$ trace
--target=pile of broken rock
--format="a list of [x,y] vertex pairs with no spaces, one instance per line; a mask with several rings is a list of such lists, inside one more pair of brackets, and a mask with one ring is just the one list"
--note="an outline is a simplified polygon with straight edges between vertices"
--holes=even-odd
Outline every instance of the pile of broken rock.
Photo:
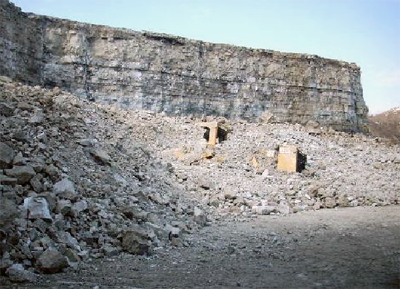
[[192,200],[181,198],[182,192],[176,187],[172,177],[173,169],[171,165],[161,163],[151,156],[145,147],[138,145],[126,126],[114,134],[111,126],[118,125],[107,110],[55,88],[51,90],[14,83],[6,77],[1,77],[0,83],[0,273],[15,282],[35,281],[39,273],[56,273],[68,267],[78,268],[81,263],[90,259],[117,255],[123,252],[140,255],[150,255],[158,248],[171,245],[171,232],[174,237],[174,245],[185,245],[183,236],[204,225],[207,221],[204,211]]
[[[385,145],[382,140],[359,134],[350,135],[314,125],[305,126],[289,124],[259,123],[219,119],[228,131],[228,138],[209,149],[203,136],[205,131],[198,124],[201,120],[188,116],[170,117],[163,114],[145,111],[126,111],[117,107],[90,102],[56,88],[50,89],[16,83],[5,77],[0,78],[0,274],[16,282],[33,281],[42,273],[55,273],[67,268],[78,269],[91,259],[116,256],[124,252],[137,255],[150,255],[157,250],[170,246],[190,246],[191,238],[184,237],[206,225],[231,220],[247,222],[262,215],[275,215],[327,208],[368,205],[379,206],[400,203],[400,145]],[[282,145],[294,145],[307,155],[305,170],[301,173],[287,173],[278,171],[276,167],[277,148]]]

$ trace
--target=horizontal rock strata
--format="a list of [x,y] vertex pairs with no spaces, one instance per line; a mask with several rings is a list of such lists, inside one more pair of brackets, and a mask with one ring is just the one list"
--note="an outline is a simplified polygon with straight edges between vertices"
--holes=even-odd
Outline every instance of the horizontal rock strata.
[[143,109],[175,115],[218,115],[233,119],[243,119],[257,122],[265,112],[271,113],[275,122],[307,123],[311,121],[340,130],[358,131],[364,129],[368,110],[363,99],[359,68],[356,64],[322,58],[314,55],[284,53],[268,50],[247,48],[223,44],[215,44],[168,35],[148,32],[141,32],[80,23],[48,17],[22,13],[6,0],[0,0],[0,29],[7,32],[0,36],[0,73],[17,79],[48,86],[58,86],[80,95],[95,99],[104,103],[116,103],[127,109]]

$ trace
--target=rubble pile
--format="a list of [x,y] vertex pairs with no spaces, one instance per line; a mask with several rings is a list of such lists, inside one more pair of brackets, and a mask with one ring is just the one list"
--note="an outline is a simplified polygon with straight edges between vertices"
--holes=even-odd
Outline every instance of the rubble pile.
[[[185,135],[184,143],[178,144],[173,137],[169,146],[176,149],[179,157],[173,155],[174,149],[164,152],[164,159],[174,163],[175,172],[185,175],[182,179],[188,191],[194,190],[203,195],[203,203],[217,208],[219,216],[227,214],[245,217],[275,213],[285,214],[307,210],[317,210],[323,208],[366,206],[380,206],[400,203],[400,185],[398,181],[400,174],[400,146],[385,146],[380,139],[370,138],[362,134],[352,135],[327,129],[285,124],[261,124],[234,122],[229,124],[232,129],[227,140],[217,145],[211,154],[195,150],[202,131],[194,128],[179,131],[177,135]],[[276,164],[278,150],[281,145],[294,145],[308,157],[305,170],[300,173],[286,173],[278,171]],[[192,180],[200,185],[194,186],[188,180]],[[181,160],[173,162],[174,157]]]
[[[135,131],[140,143],[147,144],[152,152],[165,162],[171,163],[174,168],[174,173],[183,191],[201,200],[202,204],[211,209],[215,207],[214,214],[215,220],[228,218],[243,219],[268,214],[285,214],[308,210],[316,210],[325,208],[365,206],[381,206],[400,203],[400,185],[398,181],[400,174],[400,147],[396,145],[389,145],[382,139],[370,137],[363,134],[349,134],[322,127],[310,122],[307,126],[272,123],[250,123],[239,121],[228,121],[221,118],[214,119],[224,124],[228,134],[227,140],[221,142],[211,149],[203,136],[205,131],[198,123],[198,119],[184,118],[160,117],[154,114],[139,114],[132,112],[123,112],[128,120],[140,118],[143,127],[148,128]],[[303,173],[285,173],[277,170],[277,156],[279,148],[284,145],[296,146],[308,158]]]
[[[14,83],[3,76],[0,80],[0,164],[0,273],[17,282],[35,280],[38,272],[55,273],[67,267],[77,268],[81,262],[94,258],[118,255],[121,251],[141,255],[151,255],[154,250],[171,244],[170,233],[174,232],[174,245],[183,245],[184,236],[204,224],[204,220],[198,221],[199,213],[205,216],[203,210],[187,197],[181,197],[184,193],[174,182],[173,167],[167,163],[162,163],[150,154],[146,147],[136,143],[135,131],[143,129],[140,123],[126,123],[114,117],[112,112],[55,88],[51,90]],[[134,131],[131,126],[139,126]]]
[[[0,77],[0,273],[15,282],[35,281],[39,273],[57,273],[69,267],[77,269],[82,263],[94,258],[112,257],[124,252],[137,255],[151,255],[154,251],[170,246],[190,246],[190,238],[184,238],[203,226],[226,220],[248,221],[261,215],[278,215],[325,208],[360,206],[379,206],[400,203],[400,147],[396,145],[389,146],[378,139],[359,134],[351,135],[319,127],[312,122],[306,126],[271,123],[273,117],[260,124],[209,118],[173,117],[146,111],[127,111],[114,106],[102,105],[78,98],[57,88],[47,89],[15,83],[5,77]],[[302,173],[277,171],[278,148],[284,145],[294,146],[308,157]],[[228,136],[211,148],[204,136],[205,130],[198,123],[202,121],[216,121],[224,126]]]

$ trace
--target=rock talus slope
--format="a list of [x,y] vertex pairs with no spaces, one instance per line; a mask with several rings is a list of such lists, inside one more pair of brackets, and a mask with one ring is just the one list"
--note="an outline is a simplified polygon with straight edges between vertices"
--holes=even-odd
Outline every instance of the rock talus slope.
[[[1,285],[11,282],[37,282],[41,273],[48,274],[71,270],[81,271],[92,259],[140,256],[135,261],[146,259],[161,250],[168,252],[174,247],[190,249],[197,241],[196,231],[205,226],[264,219],[261,215],[277,216],[326,208],[393,205],[400,203],[400,147],[369,136],[338,132],[333,129],[355,131],[362,130],[366,122],[367,109],[363,100],[359,69],[356,65],[309,55],[295,54],[201,42],[168,35],[111,28],[23,13],[7,0],[0,0],[0,147],[0,276]],[[297,146],[307,157],[306,169],[300,173],[283,173],[276,169],[278,147],[285,144]],[[228,133],[226,139],[212,148],[208,147],[199,121],[220,121]]]
[[[35,281],[38,273],[55,273],[70,267],[77,270],[90,259],[116,256],[123,252],[147,256],[163,248],[171,246],[190,246],[186,237],[203,226],[231,220],[245,222],[261,215],[284,215],[308,210],[365,205],[382,206],[400,203],[399,175],[400,163],[400,149],[398,145],[389,146],[376,139],[357,134],[352,136],[327,129],[286,124],[257,124],[240,121],[226,121],[225,126],[229,128],[228,138],[210,151],[203,136],[204,130],[196,124],[201,120],[188,117],[173,117],[148,111],[127,111],[115,106],[102,105],[85,100],[57,88],[51,90],[14,83],[5,77],[0,77],[0,239],[1,263],[0,272],[16,282]],[[276,148],[282,144],[297,145],[308,157],[306,168],[302,173],[287,174],[276,170]]]
[[[116,255],[123,251],[141,255],[150,255],[158,248],[170,243],[170,233],[174,232],[176,243],[182,244],[183,235],[190,233],[200,226],[193,216],[204,213],[199,203],[182,196],[183,192],[175,180],[171,164],[161,162],[151,155],[147,148],[136,143],[131,124],[122,123],[122,118],[116,119],[113,113],[56,88],[51,90],[12,83],[3,77],[0,82],[0,213],[0,232],[1,274],[16,274],[16,281],[32,281],[33,275],[20,270],[20,265],[46,273],[56,273],[69,266],[76,268],[83,261],[93,258]],[[16,267],[7,271],[14,262]],[[118,126],[119,134],[114,131]]]
[[48,17],[22,13],[6,0],[2,0],[0,7],[0,26],[6,33],[2,34],[0,47],[1,73],[16,79],[49,86],[58,86],[85,97],[96,99],[104,103],[116,103],[123,108],[152,110],[158,112],[165,112],[171,115],[217,115],[229,118],[256,121],[266,112],[273,114],[275,121],[305,124],[311,120],[340,130],[363,131],[368,110],[363,100],[359,66],[354,64],[305,54],[285,53],[261,49],[254,49],[222,44],[215,44],[168,35],[149,32],[141,32],[80,23]]

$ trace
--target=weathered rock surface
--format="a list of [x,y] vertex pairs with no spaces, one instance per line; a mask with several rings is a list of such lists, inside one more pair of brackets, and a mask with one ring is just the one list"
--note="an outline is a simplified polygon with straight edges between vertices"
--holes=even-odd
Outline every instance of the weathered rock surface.
[[[317,128],[298,125],[265,123],[259,124],[225,120],[225,125],[230,127],[228,138],[211,150],[203,138],[204,130],[196,124],[202,120],[185,117],[170,117],[147,111],[127,111],[119,108],[86,101],[56,88],[51,90],[8,82],[0,83],[0,90],[6,103],[16,108],[14,115],[0,115],[0,141],[13,148],[14,159],[0,175],[0,251],[2,255],[0,271],[3,275],[15,263],[22,263],[25,269],[40,268],[39,260],[47,249],[54,248],[67,260],[67,266],[80,267],[79,263],[94,259],[119,255],[122,251],[146,255],[171,246],[188,246],[187,237],[206,225],[232,220],[244,222],[257,218],[262,214],[277,215],[342,206],[381,206],[400,203],[399,172],[400,146],[390,146],[377,139],[358,134],[350,135],[325,128]],[[301,173],[290,174],[276,171],[276,149],[283,143],[297,145],[307,156],[306,169]],[[18,170],[30,166],[28,177],[20,185],[17,178],[3,173]],[[112,165],[106,165],[93,157],[91,151],[100,148]],[[40,126],[30,121],[37,110],[42,110],[45,121]],[[23,206],[25,200],[41,200],[34,206]],[[22,130],[26,137],[17,137]]]
[[[39,83],[40,79],[43,51],[43,47],[41,47],[42,38],[40,28],[33,19],[31,19],[24,13],[20,9],[16,7],[7,0],[0,0],[0,31],[3,31],[0,35],[0,75],[7,75],[14,79],[26,81],[30,83]],[[3,82],[10,82],[10,79],[3,77]]]
[[65,178],[64,179],[54,184],[53,190],[54,194],[63,198],[68,199],[76,199],[77,195],[77,193],[75,190],[74,184],[69,179]]
[[37,279],[37,275],[29,271],[25,270],[23,266],[20,264],[13,264],[12,266],[7,269],[6,273],[12,282],[35,282]]
[[0,101],[0,114],[6,116],[12,116],[14,111],[14,108],[11,106],[5,103],[1,103]]
[[0,174],[0,184],[7,185],[14,185],[18,183],[18,180],[15,178],[7,176]]
[[[296,54],[202,42],[169,35],[147,32],[139,32],[86,24],[23,13],[7,1],[0,2],[0,29],[5,32],[0,37],[0,73],[32,83],[63,87],[76,94],[110,104],[116,103],[123,108],[150,110],[175,115],[217,115],[254,121],[265,119],[266,111],[274,122],[287,122],[305,124],[311,120],[325,126],[330,126],[340,130],[363,130],[368,110],[363,100],[359,68],[355,64],[323,58],[314,55]],[[31,120],[37,122],[41,120],[37,115]]]
[[2,229],[9,225],[13,223],[14,219],[18,214],[18,210],[16,205],[15,202],[2,196],[0,196],[0,229]]
[[50,248],[45,251],[42,254],[38,260],[38,267],[42,272],[47,273],[56,273],[61,271],[65,268],[68,267],[68,263],[66,257],[61,254],[58,250],[53,248]]
[[207,220],[206,216],[203,210],[199,209],[200,208],[196,207],[194,209],[194,218],[195,222],[202,226],[204,226],[206,224]]
[[16,178],[18,183],[22,185],[23,185],[29,182],[36,174],[36,173],[32,167],[30,166],[15,166],[11,169],[5,170],[6,175]]
[[[174,37],[87,25],[21,13],[5,0],[0,1],[0,71],[14,78],[50,86],[58,85],[81,94],[77,97],[58,88],[48,89],[16,83],[5,77],[0,77],[1,114],[0,119],[0,166],[0,229],[1,275],[16,269],[14,281],[25,279],[29,281],[30,276],[17,277],[36,267],[46,273],[58,272],[69,266],[79,269],[79,263],[94,259],[119,255],[123,251],[133,254],[147,255],[169,246],[189,246],[186,237],[206,225],[229,220],[246,222],[264,215],[278,215],[325,208],[365,206],[382,206],[400,203],[399,170],[400,146],[389,146],[380,140],[357,134],[352,136],[319,126],[323,124],[337,128],[354,130],[362,127],[365,112],[359,81],[359,70],[355,65],[303,55],[290,54],[205,43]],[[192,117],[203,113],[225,115],[231,118],[263,119],[260,124],[220,118],[230,128],[228,138],[211,149],[207,147],[203,129],[195,124],[203,119]],[[307,155],[306,169],[301,173],[288,174],[276,171],[276,151],[281,144],[295,145]],[[119,106],[111,106],[85,100],[81,95],[88,95],[107,103],[114,102]],[[306,126],[274,123],[274,121],[306,122]],[[192,115],[172,117],[154,111],[172,114]],[[24,33],[31,33],[23,41]]]
[[96,161],[103,165],[108,165],[111,163],[111,159],[109,155],[103,150],[99,149],[94,149],[90,152]]
[[136,228],[138,229],[131,229],[127,230],[123,233],[122,240],[122,246],[124,250],[132,254],[139,255],[148,255],[150,254],[151,246],[151,242],[149,237],[147,233],[143,230]]
[[14,153],[13,149],[6,144],[1,142],[0,143],[0,169],[6,168],[10,166],[12,163],[14,157]]
[[37,219],[52,220],[51,213],[50,215],[49,205],[47,201],[44,197],[29,197],[24,200],[24,206],[28,211],[28,218],[31,219]]
[[[46,273],[55,273],[71,265],[75,269],[80,267],[80,263],[92,258],[113,257],[124,251],[133,254],[150,255],[154,248],[178,244],[175,240],[169,239],[167,228],[173,224],[182,230],[178,237],[182,244],[186,235],[200,227],[193,220],[192,211],[195,201],[184,197],[184,191],[175,183],[172,165],[163,163],[143,146],[137,143],[136,129],[125,127],[120,131],[120,122],[107,109],[64,92],[57,88],[50,90],[5,81],[0,83],[0,90],[5,104],[16,108],[13,114],[0,114],[0,140],[3,151],[2,158],[4,166],[0,173],[0,275],[4,275],[13,264],[21,263],[27,271],[37,268]],[[22,278],[26,272],[21,270],[8,278],[15,282],[34,280],[27,275]],[[32,120],[39,110],[41,115],[40,125]],[[113,124],[108,126],[110,116]]]

